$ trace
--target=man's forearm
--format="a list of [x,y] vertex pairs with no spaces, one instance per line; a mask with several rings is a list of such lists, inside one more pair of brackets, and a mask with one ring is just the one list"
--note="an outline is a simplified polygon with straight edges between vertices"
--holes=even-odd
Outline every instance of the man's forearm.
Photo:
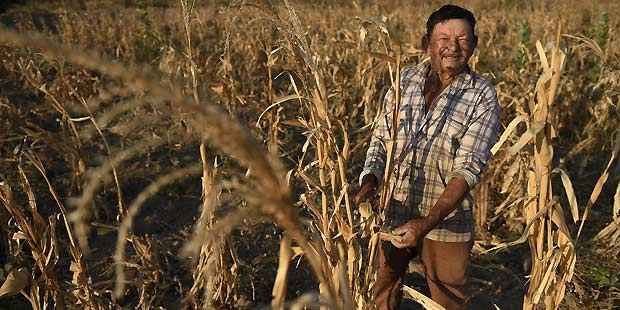
[[366,174],[362,179],[362,185],[366,184],[370,184],[374,187],[376,188],[378,185],[379,181],[373,172],[368,174]]
[[458,176],[451,179],[448,183],[442,194],[425,219],[426,224],[429,231],[435,227],[447,216],[454,211],[470,189],[467,182],[462,176]]

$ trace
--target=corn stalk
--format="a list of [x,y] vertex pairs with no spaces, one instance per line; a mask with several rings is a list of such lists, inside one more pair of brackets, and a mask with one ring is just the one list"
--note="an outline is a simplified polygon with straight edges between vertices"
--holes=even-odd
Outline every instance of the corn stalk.
[[[227,237],[216,239],[211,242],[200,242],[198,236],[208,231],[215,224],[215,212],[218,205],[220,190],[216,179],[217,175],[216,160],[213,165],[209,162],[206,143],[202,140],[199,149],[202,166],[202,202],[201,215],[196,226],[194,237],[187,247],[186,252],[198,257],[193,275],[194,282],[188,296],[197,308],[213,307],[231,302],[236,284],[236,276],[232,273],[237,268],[236,257]],[[195,10],[199,1],[195,0],[180,0],[185,35],[187,66],[191,79],[191,91],[192,97],[197,105],[201,105],[198,89],[197,67],[195,61],[195,53],[192,44],[192,28],[195,17]],[[202,292],[202,300],[196,297]]]
[[[56,221],[55,216],[50,216],[47,221],[39,214],[36,198],[27,176],[20,163],[18,167],[22,189],[27,196],[29,209],[29,215],[17,204],[14,198],[13,191],[7,181],[0,182],[0,199],[6,209],[15,221],[18,230],[13,236],[14,241],[20,242],[22,239],[28,246],[39,274],[21,275],[24,279],[28,278],[31,283],[30,292],[24,295],[29,301],[33,309],[46,309],[50,306],[48,301],[53,300],[55,308],[65,309],[65,295],[55,272],[56,264],[58,260],[58,244],[56,238]],[[21,289],[26,290],[24,285]]]
[[[268,109],[289,100],[297,100],[307,115],[306,119],[298,118],[299,123],[305,128],[306,141],[302,148],[302,154],[294,173],[302,180],[306,190],[300,197],[300,203],[309,209],[314,224],[310,228],[322,242],[314,242],[314,249],[321,260],[324,277],[330,280],[337,293],[336,303],[338,307],[348,309],[367,309],[373,307],[372,293],[375,271],[375,258],[379,241],[378,234],[382,216],[374,214],[369,204],[357,206],[361,215],[359,224],[354,220],[351,200],[349,196],[351,184],[348,180],[348,163],[351,153],[348,129],[338,117],[337,108],[330,103],[326,80],[326,64],[322,62],[320,53],[306,39],[301,23],[294,10],[285,2],[287,11],[285,16],[278,15],[278,29],[285,35],[291,52],[300,68],[298,75],[306,78],[301,88],[291,76],[291,84],[296,93],[277,99]],[[389,41],[389,32],[384,24],[377,24],[386,38],[382,41],[385,53],[361,51],[383,62],[389,71],[394,103],[390,136],[387,146],[387,161],[377,209],[384,210],[391,200],[394,184],[390,181],[395,169],[394,159],[400,98],[401,49],[399,45]],[[281,250],[280,266],[274,293],[273,306],[282,306],[282,291],[286,277],[283,260],[290,256],[288,251]],[[326,293],[325,286],[319,285],[321,296]],[[343,139],[342,146],[337,142],[339,134]],[[359,83],[372,83],[360,77]]]
[[[555,136],[553,104],[560,84],[560,79],[566,55],[560,50],[560,36],[559,31],[552,49],[550,62],[539,40],[536,45],[543,72],[537,82],[534,97],[529,103],[529,110],[512,121],[492,151],[496,153],[519,123],[525,123],[528,129],[508,151],[509,156],[514,156],[521,152],[531,159],[524,162],[516,159],[509,170],[523,169],[527,180],[526,198],[514,201],[523,204],[526,224],[523,234],[518,240],[501,244],[488,251],[491,251],[527,241],[530,245],[532,265],[528,290],[524,298],[523,309],[535,309],[541,302],[546,309],[557,309],[565,295],[566,284],[572,279],[576,260],[575,245],[565,220],[562,205],[554,198],[551,180],[552,175],[560,173],[569,200],[573,219],[576,223],[579,218],[575,197],[570,180],[564,171],[558,168],[552,169],[553,149],[552,140]],[[510,180],[519,173],[512,171],[505,176]],[[523,150],[527,144],[533,145],[533,149]]]
[[[541,128],[534,136],[534,162],[530,169],[527,188],[529,197],[533,198],[525,206],[526,223],[532,225],[528,239],[530,245],[532,260],[532,269],[530,273],[530,285],[524,300],[524,309],[534,309],[544,295],[544,304],[547,309],[557,309],[564,297],[566,283],[572,278],[576,259],[574,245],[566,224],[561,206],[554,202],[550,178],[553,149],[551,142],[555,134],[550,113],[559,84],[565,56],[559,49],[560,40],[558,30],[558,37],[551,53],[551,63],[549,63],[541,44],[537,41],[537,47],[541,63],[543,67],[543,73],[537,82],[535,105],[531,116],[534,124],[540,124]],[[535,217],[539,213],[543,213],[544,217]]]

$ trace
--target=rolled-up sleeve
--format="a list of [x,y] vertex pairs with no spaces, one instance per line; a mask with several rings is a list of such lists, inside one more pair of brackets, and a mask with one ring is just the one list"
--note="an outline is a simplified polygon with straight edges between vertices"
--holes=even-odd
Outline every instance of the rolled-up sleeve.
[[359,180],[360,186],[364,177],[369,174],[372,174],[376,176],[378,181],[381,182],[383,177],[386,159],[386,141],[388,141],[390,132],[390,127],[392,123],[392,110],[394,105],[393,90],[390,88],[384,97],[382,110],[378,115],[375,121],[375,126],[371,138],[370,144],[366,154],[366,158],[363,170],[360,175]]
[[468,184],[470,189],[474,187],[479,181],[481,173],[484,171],[491,156],[491,149],[497,138],[499,130],[500,107],[498,102],[496,93],[492,86],[488,85],[483,91],[480,103],[476,106],[468,126],[461,140],[455,156],[451,177],[462,176]]

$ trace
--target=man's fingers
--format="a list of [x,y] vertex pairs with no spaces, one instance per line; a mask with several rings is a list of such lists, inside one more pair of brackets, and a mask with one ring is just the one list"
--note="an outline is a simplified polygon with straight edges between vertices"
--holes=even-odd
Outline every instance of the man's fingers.
[[400,226],[396,228],[391,232],[394,234],[398,235],[402,235],[408,232],[408,229],[402,226]]
[[381,240],[386,241],[391,241],[393,237],[394,236],[389,233],[381,232],[379,232],[379,236]]
[[400,240],[398,240],[399,238],[398,239],[395,237],[391,237],[393,238],[389,238],[389,240],[392,244],[393,245],[398,248],[402,248],[400,246]]
[[405,235],[401,236],[395,236],[392,238],[390,240],[395,247],[400,248],[404,248],[408,247],[415,246],[416,242],[416,238],[410,233],[406,233]]
[[379,236],[382,241],[392,241],[392,237],[388,234],[384,233],[379,233]]
[[393,240],[391,241],[394,246],[400,249],[405,248],[407,247],[407,245],[405,241],[404,243],[400,237],[401,240]]
[[387,241],[391,243],[395,246],[399,248],[407,247],[406,246],[406,244],[401,236],[397,236],[389,233],[380,233],[380,236],[379,236],[382,241]]

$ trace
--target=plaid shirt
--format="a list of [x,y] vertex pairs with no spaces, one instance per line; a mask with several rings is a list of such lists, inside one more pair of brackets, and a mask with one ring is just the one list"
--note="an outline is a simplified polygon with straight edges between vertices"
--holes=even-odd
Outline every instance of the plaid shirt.
[[[490,150],[497,139],[500,109],[493,85],[487,80],[468,70],[462,73],[435,99],[435,103],[427,114],[424,110],[425,101],[423,91],[427,74],[430,69],[430,64],[423,64],[418,66],[405,68],[401,74],[401,100],[394,158],[394,170],[390,182],[393,192],[392,200],[386,212],[386,224],[395,228],[411,219],[426,216],[442,194],[451,177],[460,176],[466,180],[470,189],[475,186],[491,155]],[[386,160],[386,145],[390,139],[394,105],[394,94],[391,88],[384,98],[384,111],[378,115],[363,170],[360,176],[360,182],[365,175],[372,173],[382,181]],[[461,204],[425,237],[433,240],[447,242],[465,242],[471,240],[474,226],[472,212],[473,198],[469,192]]]

